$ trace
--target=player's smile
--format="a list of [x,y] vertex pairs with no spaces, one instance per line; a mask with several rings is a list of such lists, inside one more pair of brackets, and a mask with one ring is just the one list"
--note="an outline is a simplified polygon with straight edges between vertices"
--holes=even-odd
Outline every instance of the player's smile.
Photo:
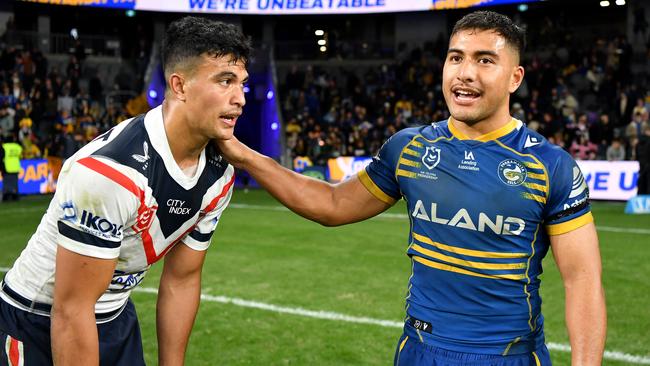
[[453,103],[454,103],[460,106],[471,106],[481,97],[482,93],[477,89],[465,86],[460,85],[456,86],[453,86],[451,90],[453,97]]

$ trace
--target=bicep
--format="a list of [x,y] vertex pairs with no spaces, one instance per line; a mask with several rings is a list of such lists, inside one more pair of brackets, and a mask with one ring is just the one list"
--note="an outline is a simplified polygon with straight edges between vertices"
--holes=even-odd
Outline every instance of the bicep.
[[601,259],[599,249],[599,244],[595,226],[592,221],[574,230],[562,234],[550,236],[551,245],[556,263],[565,282],[593,277],[596,273],[600,277],[601,269]]
[[88,305],[94,305],[101,295],[105,292],[109,285],[112,278],[117,261],[117,259],[103,259],[91,257],[79,254],[58,245],[56,257],[55,287],[54,294],[54,303],[74,304],[79,306]]
[[361,182],[358,176],[356,175],[349,179],[332,187],[332,198],[335,203],[334,207],[337,213],[336,219],[331,225],[338,225],[356,222],[375,216],[391,207],[392,205],[378,198],[367,189]]
[[173,247],[165,256],[163,272],[164,278],[179,280],[185,279],[200,275],[206,254],[206,250],[196,250],[181,242]]

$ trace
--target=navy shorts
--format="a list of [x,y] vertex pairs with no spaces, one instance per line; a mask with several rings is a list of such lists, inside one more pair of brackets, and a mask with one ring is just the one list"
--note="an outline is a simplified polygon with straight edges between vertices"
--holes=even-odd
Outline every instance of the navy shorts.
[[[45,316],[33,314],[19,309],[0,299],[0,366],[44,366],[53,364],[51,351],[50,332],[50,318]],[[97,325],[99,341],[100,365],[105,366],[134,366],[145,365],[143,355],[141,336],[134,304],[129,300],[121,314],[111,321]]]
[[459,366],[463,365],[482,366],[551,366],[550,356],[546,346],[542,346],[534,352],[530,353],[504,356],[499,355],[485,354],[465,353],[446,350],[420,342],[418,339],[409,338],[407,335],[402,335],[399,339],[394,361],[394,366]]

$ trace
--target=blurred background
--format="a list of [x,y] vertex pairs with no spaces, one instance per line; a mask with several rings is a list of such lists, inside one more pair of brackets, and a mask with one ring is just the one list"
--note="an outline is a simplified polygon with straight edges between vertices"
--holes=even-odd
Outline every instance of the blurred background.
[[[626,215],[622,212],[650,212],[649,188],[638,184],[650,165],[650,0],[555,0],[537,1],[467,0],[71,0],[63,1],[0,1],[0,138],[5,146],[14,141],[22,148],[17,196],[20,202],[0,202],[0,266],[10,266],[34,231],[52,195],[62,162],[89,141],[119,123],[162,103],[165,83],[160,64],[160,43],[167,24],[189,13],[236,24],[254,41],[255,53],[249,67],[250,81],[246,88],[247,104],[234,132],[244,142],[290,168],[316,178],[337,182],[361,170],[389,137],[401,129],[447,119],[448,113],[441,89],[441,74],[451,28],[464,14],[477,9],[489,9],[508,15],[527,30],[527,47],[522,63],[526,71],[523,85],[511,96],[511,114],[574,155],[588,182],[603,255],[603,281],[608,295],[609,331],[604,365],[650,365],[650,261],[650,215]],[[255,185],[245,172],[238,172],[235,196],[221,222],[204,268],[204,297],[188,350],[187,365],[390,365],[399,334],[410,265],[404,254],[409,222],[403,202],[373,220],[328,230],[288,212]],[[556,365],[570,365],[568,341],[563,319],[564,287],[552,260],[547,261],[542,279],[547,341]],[[156,364],[155,293],[160,269],[158,265],[133,296],[139,311],[147,361]]]

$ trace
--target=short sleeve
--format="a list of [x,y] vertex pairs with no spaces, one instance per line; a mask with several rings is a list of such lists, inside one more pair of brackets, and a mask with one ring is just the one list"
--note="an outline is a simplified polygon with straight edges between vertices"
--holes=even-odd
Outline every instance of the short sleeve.
[[105,259],[118,258],[124,230],[131,221],[137,211],[139,200],[136,194],[138,189],[135,183],[119,170],[119,166],[88,157],[72,163],[65,174],[59,182],[55,196],[57,215],[57,244],[69,250],[82,255]]
[[358,178],[368,191],[378,199],[388,204],[393,204],[402,197],[401,195],[398,182],[395,174],[397,162],[402,150],[407,144],[409,140],[405,129],[394,135],[384,143],[379,152],[373,159],[371,163],[363,170],[358,173]]
[[550,199],[545,214],[545,223],[546,229],[549,235],[557,235],[572,231],[593,221],[589,203],[589,191],[584,177],[580,169],[572,158],[568,154],[563,153],[558,160],[550,179]]
[[228,205],[231,199],[233,191],[233,184],[232,184],[234,177],[232,177],[224,189],[214,200],[216,204],[213,209],[207,212],[204,217],[200,219],[194,229],[183,238],[183,242],[189,247],[200,252],[209,248],[213,234],[224,211]]

